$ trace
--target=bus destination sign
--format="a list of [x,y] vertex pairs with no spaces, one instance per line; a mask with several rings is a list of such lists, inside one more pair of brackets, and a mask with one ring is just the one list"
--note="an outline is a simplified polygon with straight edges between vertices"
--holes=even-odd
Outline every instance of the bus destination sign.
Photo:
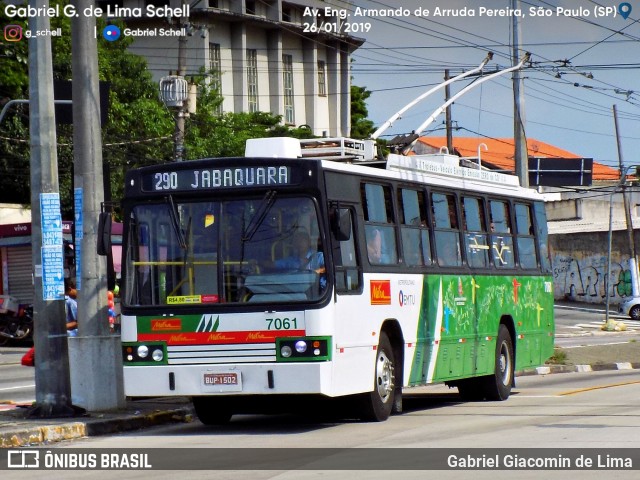
[[148,173],[142,176],[142,190],[148,192],[192,191],[205,190],[214,190],[230,188],[251,188],[269,186],[278,186],[294,184],[290,166],[251,166],[220,168],[205,168]]

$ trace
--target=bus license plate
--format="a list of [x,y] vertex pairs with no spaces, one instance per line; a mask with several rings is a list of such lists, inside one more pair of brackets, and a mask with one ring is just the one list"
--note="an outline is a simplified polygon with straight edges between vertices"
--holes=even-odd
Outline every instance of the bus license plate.
[[203,372],[203,387],[208,390],[219,391],[241,391],[242,387],[241,378],[239,372]]

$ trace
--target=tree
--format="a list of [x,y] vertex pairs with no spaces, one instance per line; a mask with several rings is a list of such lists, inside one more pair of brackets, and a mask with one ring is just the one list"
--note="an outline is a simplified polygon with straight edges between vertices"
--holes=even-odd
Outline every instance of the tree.
[[[99,79],[109,84],[109,106],[107,123],[103,127],[103,160],[111,172],[107,178],[116,199],[122,195],[124,170],[140,164],[170,160],[171,150],[170,138],[173,127],[173,122],[170,114],[158,99],[157,89],[143,59],[127,51],[132,39],[124,37],[117,42],[98,41]],[[0,174],[6,179],[0,192],[0,202],[30,204],[29,172],[30,168],[28,105],[13,107],[0,126]],[[0,46],[3,61],[0,70],[0,105],[11,99],[27,99],[29,94],[28,87],[28,42],[23,40],[18,42],[8,42]],[[73,126],[57,124],[59,182],[63,217],[72,220],[73,198]],[[51,18],[51,30],[62,28],[62,36],[52,37],[53,76],[57,80],[71,80],[71,38],[70,19],[63,16]],[[0,11],[0,22],[26,26],[23,20],[6,18],[3,7]],[[69,4],[68,0],[51,0],[51,6]],[[106,23],[98,18],[98,31],[102,30]],[[154,145],[149,139],[157,139]]]
[[366,105],[366,101],[372,93],[364,87],[352,85],[350,90],[351,94],[351,137],[359,139],[368,138],[375,130],[373,122],[367,118],[368,116],[368,110]]
[[[109,42],[98,38],[99,79],[109,84],[109,104],[107,121],[102,130],[104,173],[113,201],[117,202],[122,198],[125,171],[139,166],[172,161],[174,124],[172,112],[164,106],[158,97],[158,86],[148,70],[145,59],[126,50],[134,38],[122,36],[117,42]],[[270,136],[290,136],[309,139],[311,132],[305,128],[292,129],[281,124],[281,117],[266,112],[244,113],[218,113],[222,97],[208,80],[210,76],[203,71],[197,80],[199,87],[198,110],[186,121],[185,134],[186,159],[222,156],[242,156],[246,139]],[[0,202],[30,204],[29,172],[30,168],[28,105],[23,105],[12,109],[0,126],[0,174],[3,178],[3,187],[0,193]],[[25,39],[18,42],[8,42],[0,45],[0,108],[7,100],[28,98],[28,43]],[[71,125],[57,125],[59,179],[63,219],[73,219],[73,130]],[[51,18],[51,30],[62,28],[62,35],[52,38],[54,79],[71,80],[71,34],[70,19],[64,16]],[[7,18],[0,2],[0,21],[3,25],[15,24],[27,27],[21,19]],[[97,18],[97,32],[102,31],[106,23],[102,18]],[[51,0],[51,6],[68,4],[70,0]],[[124,24],[116,22],[123,29]]]
[[190,116],[185,127],[185,144],[188,158],[243,156],[246,140],[252,138],[287,136],[298,138],[308,138],[312,136],[310,129],[302,127],[293,128],[283,125],[281,116],[266,112],[240,113],[218,113],[222,99],[217,89],[208,81],[212,72],[203,72],[195,79],[198,86],[198,96],[197,113]]

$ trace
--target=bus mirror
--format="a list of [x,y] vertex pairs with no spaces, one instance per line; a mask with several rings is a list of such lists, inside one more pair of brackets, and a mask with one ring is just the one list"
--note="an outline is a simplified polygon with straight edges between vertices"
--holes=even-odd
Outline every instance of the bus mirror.
[[111,213],[105,212],[101,212],[99,216],[98,232],[97,243],[97,254],[103,256],[111,254],[111,234],[112,218]]
[[333,233],[337,241],[348,241],[351,237],[351,232],[352,228],[351,221],[351,215],[349,209],[337,208],[334,213]]

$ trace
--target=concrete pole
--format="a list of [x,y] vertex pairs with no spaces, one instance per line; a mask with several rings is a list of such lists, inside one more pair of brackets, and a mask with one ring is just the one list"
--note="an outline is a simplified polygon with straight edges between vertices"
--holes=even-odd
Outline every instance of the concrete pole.
[[[74,187],[77,206],[81,206],[80,212],[76,211],[76,239],[80,235],[81,255],[78,296],[78,337],[69,337],[69,351],[73,402],[91,411],[111,410],[124,407],[125,403],[122,376],[122,355],[119,337],[111,335],[108,320],[106,261],[96,253],[98,219],[104,197],[103,184],[103,167],[100,118],[100,101],[98,75],[97,40],[94,36],[95,17],[81,15],[72,19],[72,72],[74,167]],[[79,13],[94,5],[94,0],[76,0],[75,4]]]
[[611,293],[610,289],[611,263],[612,246],[613,222],[613,197],[617,190],[617,186],[614,186],[610,195],[609,214],[609,224],[607,242],[607,268],[605,280],[605,292],[606,296],[605,301],[605,323],[604,330],[611,331],[614,329],[614,324],[611,322],[609,313],[610,307],[610,301]]
[[[528,152],[524,128],[525,119],[524,110],[524,95],[522,82],[519,69],[516,69],[513,73],[514,117],[514,143],[515,171],[520,181],[521,187],[529,187],[528,168]],[[518,17],[513,15],[513,43],[512,48],[513,64],[515,65],[519,63],[520,22]],[[520,6],[520,0],[512,0],[512,8],[517,10]]]
[[[454,154],[453,145],[452,119],[451,105],[447,105],[445,112],[445,118],[446,132],[447,146],[449,154]],[[450,89],[450,84],[445,85],[445,102],[449,100],[451,96]],[[450,73],[449,69],[445,69],[445,74],[444,78],[445,82],[450,79]]]
[[620,184],[622,188],[623,206],[625,212],[625,216],[627,231],[627,235],[629,246],[630,263],[629,266],[632,277],[633,296],[638,295],[638,273],[636,260],[637,256],[630,206],[629,197],[626,190],[626,172],[623,159],[621,141],[619,131],[617,108],[615,104],[613,106],[613,112],[615,132],[620,173]]
[[[43,266],[42,216],[41,194],[48,194],[59,199],[53,84],[52,58],[50,37],[35,37],[29,38],[29,69],[30,123],[32,244],[32,264],[34,268],[34,322],[36,404],[27,414],[32,417],[60,417],[73,415],[74,411],[71,402],[64,295],[63,279],[46,275],[47,266]],[[50,19],[45,16],[35,16],[29,20],[29,27],[33,30],[50,29]],[[49,0],[30,0],[29,5],[34,8],[49,7]],[[45,285],[47,290],[52,287],[60,297],[50,301],[51,296],[45,292]],[[63,253],[61,225],[59,251],[61,261]],[[47,249],[55,249],[58,245],[48,245]],[[51,224],[44,227],[50,229]]]
[[[187,110],[187,100],[176,110],[176,126],[174,136],[174,161],[180,162],[184,160],[184,147],[185,125],[185,113]],[[187,37],[181,34],[178,38],[178,68],[177,75],[183,78],[186,76],[187,50]],[[189,19],[180,17],[178,25],[179,29],[188,28]],[[182,0],[181,5],[184,12],[185,0]]]

